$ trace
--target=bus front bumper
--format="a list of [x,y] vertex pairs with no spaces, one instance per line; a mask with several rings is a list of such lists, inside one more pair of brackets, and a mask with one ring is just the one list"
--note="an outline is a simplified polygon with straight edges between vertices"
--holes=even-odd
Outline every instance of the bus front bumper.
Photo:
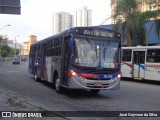
[[70,79],[68,81],[68,88],[79,89],[97,89],[116,90],[120,89],[120,80],[119,78],[115,78],[108,80],[94,80],[88,79],[78,76],[73,76],[75,77],[70,77]]

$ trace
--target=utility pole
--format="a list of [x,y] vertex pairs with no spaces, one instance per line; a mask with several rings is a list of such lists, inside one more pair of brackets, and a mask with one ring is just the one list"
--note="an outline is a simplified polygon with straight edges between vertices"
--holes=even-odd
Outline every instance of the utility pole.
[[20,51],[19,55],[20,53],[20,59],[21,57],[21,51],[22,53],[21,42],[20,44],[20,48],[19,53]]
[[15,36],[15,51],[14,56],[16,56],[16,45],[17,41]]

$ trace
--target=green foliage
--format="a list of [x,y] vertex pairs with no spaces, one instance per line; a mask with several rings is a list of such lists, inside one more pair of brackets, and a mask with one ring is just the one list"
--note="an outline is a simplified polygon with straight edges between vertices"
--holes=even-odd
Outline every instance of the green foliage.
[[0,54],[3,58],[8,57],[13,57],[16,53],[16,57],[19,53],[19,51],[17,48],[15,52],[15,49],[12,48],[6,45],[8,38],[7,38],[2,35],[0,35]]
[[[138,0],[122,0],[117,3],[117,4],[115,12],[116,12],[114,18],[118,18],[116,17],[121,16],[124,18],[125,22],[121,20],[116,21],[117,25],[113,28],[120,30],[118,29],[123,29],[124,30],[127,28],[131,36],[132,40],[132,45],[141,44],[141,45],[145,43],[145,35],[144,24],[149,20],[152,18],[156,19],[157,16],[160,15],[160,10],[150,11],[142,12],[144,13],[139,12],[137,8],[139,3]],[[160,23],[156,23],[157,28],[157,32],[160,24]],[[123,24],[121,28],[119,27],[119,23]]]
[[[0,45],[0,54],[3,58],[8,57],[12,57],[14,53],[14,49],[5,45]],[[16,52],[18,53],[20,52]],[[17,55],[18,55],[19,54],[17,54]]]
[[115,14],[114,18],[118,17],[119,15],[123,17],[124,19],[128,19],[126,18],[130,17],[130,15],[136,11],[137,7],[137,0],[122,0],[120,1],[119,1],[117,5],[115,10]]
[[4,43],[9,39],[7,38],[2,35],[0,35],[0,43]]

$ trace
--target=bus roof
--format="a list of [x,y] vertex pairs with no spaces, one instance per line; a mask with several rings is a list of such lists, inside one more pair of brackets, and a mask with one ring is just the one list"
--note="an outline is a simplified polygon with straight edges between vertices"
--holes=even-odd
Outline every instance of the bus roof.
[[79,29],[92,29],[103,30],[107,30],[109,32],[113,32],[120,35],[120,33],[116,31],[104,28],[101,28],[97,26],[92,26],[88,27],[73,27],[64,31],[49,37],[42,40],[36,42],[31,45],[33,46],[37,44],[41,43],[45,42],[44,43],[51,39],[55,38],[62,35],[62,36],[66,36],[64,35],[70,34],[74,32],[74,30]]

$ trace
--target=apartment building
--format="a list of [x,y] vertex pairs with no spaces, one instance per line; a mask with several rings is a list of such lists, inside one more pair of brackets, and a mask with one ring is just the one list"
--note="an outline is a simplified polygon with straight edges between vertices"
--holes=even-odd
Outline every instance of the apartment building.
[[85,6],[82,7],[78,9],[80,10],[75,11],[74,16],[74,27],[79,26],[91,26],[92,24],[92,10],[89,9]]
[[53,27],[53,34],[56,34],[67,29],[71,28],[73,25],[73,17],[70,13],[64,12],[56,12],[55,14],[54,12],[53,19],[53,23],[52,21]]
[[52,33],[55,34],[56,34],[63,31],[68,29],[72,27],[83,26],[91,26],[92,24],[92,11],[85,6],[82,7],[78,9],[78,10],[74,12],[74,15],[70,14],[72,13],[62,12],[58,12],[54,13],[53,17],[53,21],[52,22],[53,28]]
[[27,42],[23,42],[23,54],[21,55],[28,56],[29,55],[30,49],[31,44],[32,44],[37,41],[37,36],[33,35],[31,35],[30,37],[29,35],[29,40]]

